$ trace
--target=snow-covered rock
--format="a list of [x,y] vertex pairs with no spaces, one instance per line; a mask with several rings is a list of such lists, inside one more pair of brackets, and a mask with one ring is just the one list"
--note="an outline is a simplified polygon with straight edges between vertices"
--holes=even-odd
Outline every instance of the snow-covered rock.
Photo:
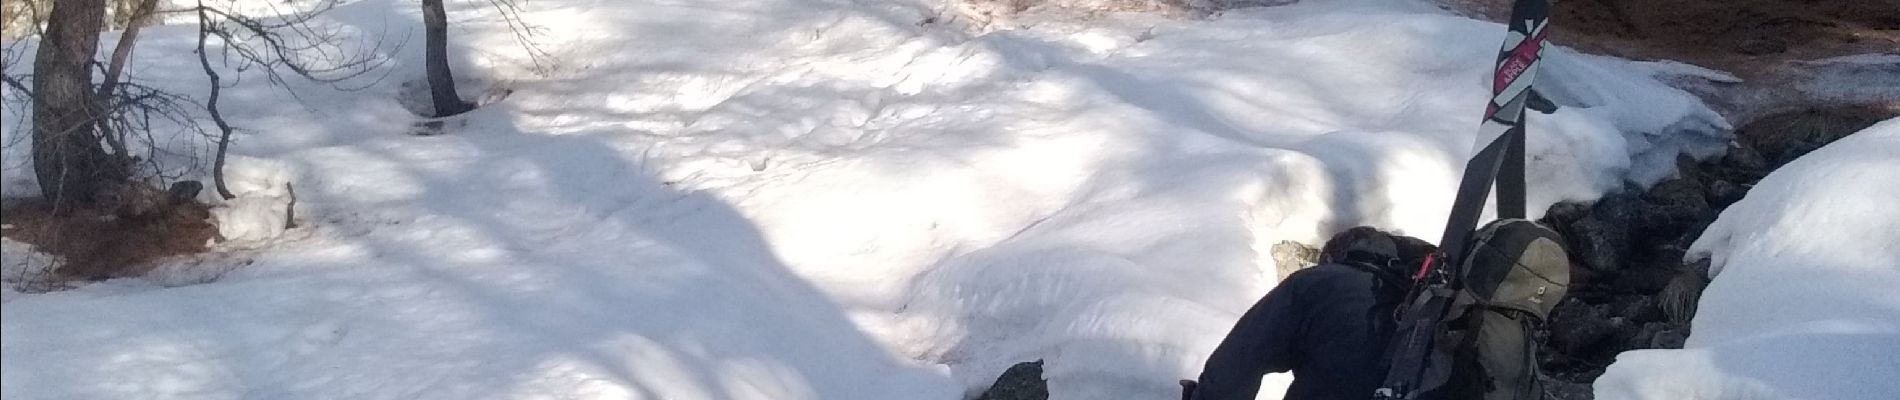
[[287,195],[271,195],[258,192],[252,192],[227,200],[210,210],[212,217],[221,237],[228,241],[245,242],[255,242],[267,240],[280,236],[288,227],[289,210],[292,205],[291,197]]
[[290,226],[289,218],[294,216],[291,209],[295,204],[294,188],[290,181],[290,167],[281,162],[234,155],[228,162],[226,172],[227,187],[236,198],[219,200],[216,191],[201,192],[201,196],[217,199],[210,211],[214,223],[223,239],[236,242],[259,242],[278,237]]
[[1689,339],[1682,350],[1643,350],[1624,353],[1596,383],[1596,398],[1607,400],[1638,399],[1891,399],[1900,388],[1900,318],[1900,217],[1900,124],[1900,119],[1890,120],[1832,143],[1771,173],[1736,204],[1727,209],[1691,248],[1691,257],[1710,257],[1712,281],[1701,299]]

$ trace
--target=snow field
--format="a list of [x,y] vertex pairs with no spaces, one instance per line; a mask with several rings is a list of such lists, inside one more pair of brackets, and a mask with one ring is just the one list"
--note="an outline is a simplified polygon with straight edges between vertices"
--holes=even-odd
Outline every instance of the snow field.
[[[1235,317],[1276,283],[1266,247],[1283,239],[1316,243],[1335,230],[1367,223],[1430,239],[1438,236],[1464,156],[1470,153],[1501,26],[1457,17],[1406,0],[1340,0],[1231,12],[1211,22],[1128,16],[1083,22],[1026,18],[1015,28],[976,33],[953,21],[923,22],[943,8],[937,3],[812,0],[680,1],[541,0],[523,4],[527,23],[551,28],[536,38],[547,57],[530,60],[503,23],[476,6],[451,4],[458,78],[473,88],[507,87],[514,94],[451,122],[445,136],[412,137],[403,84],[419,76],[419,20],[409,2],[366,0],[345,4],[322,20],[353,32],[411,38],[409,46],[376,48],[386,75],[364,77],[357,92],[300,83],[295,98],[254,78],[228,90],[234,123],[243,127],[234,182],[267,199],[282,182],[295,183],[302,226],[214,283],[170,288],[139,281],[111,281],[60,293],[10,296],[4,307],[5,398],[431,398],[950,399],[981,388],[1011,363],[1044,358],[1054,399],[1167,398],[1178,378],[1192,375]],[[1551,50],[1543,73],[1558,113],[1531,116],[1531,209],[1667,175],[1677,153],[1707,154],[1722,147],[1724,122],[1695,99],[1647,77],[1660,66]],[[185,27],[148,30],[132,77],[195,93],[202,86]],[[9,145],[8,195],[33,188]],[[1277,398],[1287,377],[1274,377],[1262,398]],[[269,237],[272,219],[245,218]]]

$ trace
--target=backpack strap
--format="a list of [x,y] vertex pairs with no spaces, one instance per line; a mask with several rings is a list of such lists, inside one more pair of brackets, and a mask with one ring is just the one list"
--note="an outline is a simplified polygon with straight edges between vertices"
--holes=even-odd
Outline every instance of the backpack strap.
[[1353,250],[1346,253],[1342,260],[1335,260],[1335,263],[1348,266],[1368,272],[1375,276],[1382,284],[1409,291],[1414,282],[1403,275],[1405,267],[1401,266],[1402,260],[1395,256],[1366,251]]

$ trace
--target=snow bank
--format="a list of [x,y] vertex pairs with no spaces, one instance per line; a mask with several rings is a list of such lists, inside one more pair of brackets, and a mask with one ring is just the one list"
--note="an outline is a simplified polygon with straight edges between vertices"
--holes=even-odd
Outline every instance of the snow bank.
[[[939,18],[938,3],[825,0],[541,0],[523,3],[523,21],[540,26],[545,70],[518,48],[511,30],[477,3],[450,3],[459,76],[513,88],[507,99],[467,114],[437,137],[407,136],[417,119],[401,103],[420,48],[384,49],[391,76],[355,92],[300,86],[295,98],[252,74],[229,90],[231,123],[246,128],[233,153],[283,164],[283,168],[232,171],[264,192],[294,173],[305,236],[278,242],[215,283],[175,288],[105,285],[17,298],[4,306],[5,398],[493,398],[950,399],[986,385],[1010,363],[1044,358],[1054,399],[1167,398],[1179,377],[1192,376],[1235,318],[1277,282],[1268,247],[1284,239],[1314,243],[1344,227],[1366,224],[1437,238],[1489,90],[1485,81],[1505,29],[1404,0],[1340,0],[1234,11],[1209,22],[1122,15],[1079,23],[1032,19],[984,32]],[[1669,172],[1651,159],[1721,143],[1721,120],[1691,97],[1648,78],[1656,67],[1551,49],[1545,73],[1560,111],[1531,117],[1532,210]],[[132,76],[193,93],[202,89],[188,29],[151,29]],[[323,17],[348,32],[420,37],[413,2],[364,0]]]
[[1692,334],[1683,350],[1641,350],[1621,354],[1595,386],[1598,399],[1887,399],[1900,392],[1900,362],[1900,298],[1893,289],[1900,286],[1900,213],[1891,200],[1900,198],[1900,120],[1896,118],[1837,141],[1773,172],[1750,191],[1746,198],[1727,209],[1692,247],[1692,257],[1711,257],[1713,281],[1701,299]]
[[210,212],[221,237],[228,241],[239,242],[259,242],[278,237],[289,227],[294,198],[290,167],[284,163],[248,157],[235,156],[226,161],[226,185],[235,198],[226,200],[219,197],[215,190],[202,192],[200,196],[214,198]]
[[271,195],[251,193],[227,200],[210,211],[214,222],[218,229],[220,236],[226,240],[238,242],[256,242],[271,239],[280,235],[287,229],[290,215],[291,199],[289,195]]

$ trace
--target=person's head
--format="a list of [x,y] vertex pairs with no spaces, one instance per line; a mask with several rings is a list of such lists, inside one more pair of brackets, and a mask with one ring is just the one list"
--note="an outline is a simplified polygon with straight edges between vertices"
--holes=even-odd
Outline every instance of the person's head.
[[1434,244],[1418,238],[1409,236],[1394,236],[1398,246],[1400,258],[1403,265],[1415,267],[1424,263],[1426,259],[1439,250]]
[[1319,261],[1323,263],[1340,263],[1351,259],[1374,258],[1398,258],[1399,251],[1397,241],[1389,234],[1368,226],[1357,226],[1336,234],[1323,245]]
[[1422,263],[1427,256],[1436,251],[1435,246],[1423,240],[1407,236],[1393,235],[1369,226],[1360,226],[1345,230],[1333,236],[1321,249],[1320,263],[1337,263],[1349,260],[1359,260],[1383,266],[1390,266],[1405,269],[1413,268]]

